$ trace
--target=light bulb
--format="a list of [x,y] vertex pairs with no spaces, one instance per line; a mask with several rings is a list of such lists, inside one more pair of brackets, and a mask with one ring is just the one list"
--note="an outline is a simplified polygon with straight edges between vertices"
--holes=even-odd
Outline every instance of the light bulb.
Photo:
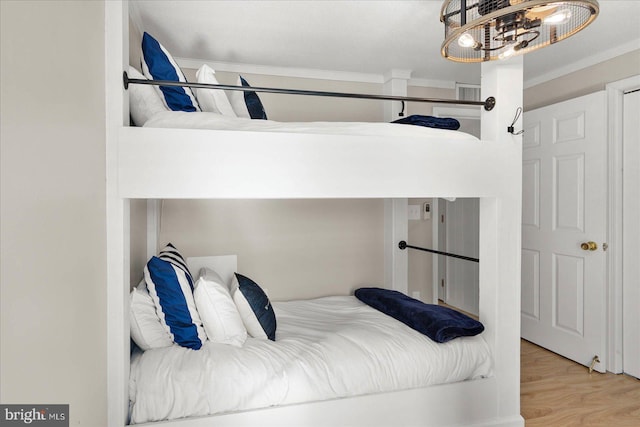
[[571,11],[567,9],[563,9],[556,12],[548,16],[543,20],[544,24],[550,25],[554,25],[563,24],[569,21],[571,17]]
[[507,49],[500,53],[498,56],[499,59],[505,59],[511,57],[515,52],[515,46],[512,44],[510,44],[507,48]]
[[477,44],[476,43],[475,39],[468,33],[463,33],[458,39],[458,43],[460,47],[466,47],[464,48],[473,47]]

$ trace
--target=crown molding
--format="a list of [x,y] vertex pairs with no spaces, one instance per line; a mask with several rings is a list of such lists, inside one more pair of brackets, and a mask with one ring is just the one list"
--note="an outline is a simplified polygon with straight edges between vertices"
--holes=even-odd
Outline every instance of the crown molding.
[[549,81],[589,67],[639,49],[640,43],[640,39],[635,39],[624,44],[587,57],[580,60],[555,69],[549,72],[533,78],[527,79],[524,83],[524,88],[527,89]]

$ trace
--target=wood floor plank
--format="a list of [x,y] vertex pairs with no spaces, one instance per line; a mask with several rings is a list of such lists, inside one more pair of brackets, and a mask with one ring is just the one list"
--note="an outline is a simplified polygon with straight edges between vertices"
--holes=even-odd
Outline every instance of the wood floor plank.
[[527,427],[572,426],[640,427],[640,380],[624,375],[589,373],[585,367],[522,339],[521,350],[521,411]]

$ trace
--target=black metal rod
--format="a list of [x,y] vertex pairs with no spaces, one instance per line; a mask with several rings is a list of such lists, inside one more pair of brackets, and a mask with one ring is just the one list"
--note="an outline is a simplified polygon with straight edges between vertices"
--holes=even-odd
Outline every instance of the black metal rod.
[[463,26],[466,25],[467,11],[466,0],[461,0],[460,5],[460,12],[461,24],[459,25]]
[[399,241],[398,247],[402,250],[409,248],[437,254],[456,258],[479,263],[479,259],[446,252],[439,251],[425,248],[408,245],[406,241]]
[[164,86],[230,90],[260,92],[282,94],[303,95],[333,97],[351,98],[381,100],[416,102],[441,103],[463,105],[473,105],[482,106],[488,111],[492,110],[496,102],[494,97],[490,97],[483,101],[454,100],[431,98],[406,97],[402,96],[380,95],[318,91],[259,87],[249,87],[219,84],[212,84],[158,80],[136,79],[129,78],[126,70],[123,74],[124,89],[128,89],[129,84],[140,84]]

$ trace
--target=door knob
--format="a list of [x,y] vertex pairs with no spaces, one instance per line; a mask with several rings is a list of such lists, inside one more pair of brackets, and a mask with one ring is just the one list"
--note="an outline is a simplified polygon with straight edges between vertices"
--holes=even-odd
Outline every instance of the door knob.
[[593,251],[597,250],[598,247],[596,242],[590,241],[588,242],[584,242],[580,245],[581,249],[587,251],[585,250]]

